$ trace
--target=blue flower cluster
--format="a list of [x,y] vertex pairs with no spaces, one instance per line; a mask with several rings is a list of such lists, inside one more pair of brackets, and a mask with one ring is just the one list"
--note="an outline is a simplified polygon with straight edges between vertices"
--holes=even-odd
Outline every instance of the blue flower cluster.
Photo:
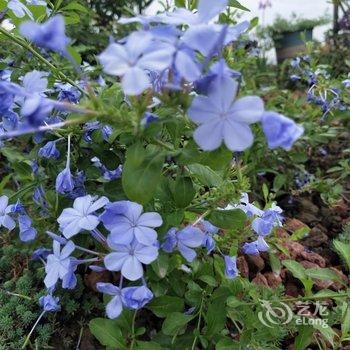
[[26,212],[25,208],[24,208],[19,201],[15,204],[8,205],[9,199],[7,196],[4,195],[0,197],[0,227],[4,227],[11,231],[16,227],[16,219],[19,226],[19,237],[21,241],[26,242],[31,241],[35,239],[37,235],[37,231],[32,225],[32,221]]
[[[190,119],[199,126],[195,131],[193,137],[197,144],[205,151],[211,151],[220,147],[223,142],[231,151],[243,151],[252,145],[254,137],[249,125],[261,121],[270,148],[282,147],[288,150],[303,132],[302,127],[296,125],[292,120],[275,113],[264,113],[264,103],[258,96],[243,97],[236,100],[236,96],[239,90],[239,83],[234,79],[240,75],[230,69],[221,55],[223,47],[237,40],[241,34],[248,29],[249,23],[243,22],[234,26],[215,24],[209,22],[227,6],[227,1],[201,0],[198,5],[198,12],[194,13],[182,8],[151,17],[138,17],[120,20],[121,24],[134,22],[142,24],[142,28],[119,41],[111,43],[105,51],[100,54],[99,59],[106,73],[120,77],[122,87],[126,95],[139,95],[148,89],[154,89],[157,94],[164,90],[173,89],[178,90],[184,87],[200,94],[195,97],[188,112]],[[185,30],[183,24],[187,25]]]
[[309,87],[307,94],[307,102],[312,103],[320,107],[322,111],[322,120],[326,118],[328,114],[334,110],[338,110],[342,111],[348,109],[348,104],[344,101],[342,89],[350,87],[350,80],[347,79],[342,82],[341,86],[334,86],[330,79],[330,73],[323,67],[312,68],[310,57],[307,55],[302,57],[297,57],[291,60],[291,66],[294,73],[289,77],[293,81],[305,81]]

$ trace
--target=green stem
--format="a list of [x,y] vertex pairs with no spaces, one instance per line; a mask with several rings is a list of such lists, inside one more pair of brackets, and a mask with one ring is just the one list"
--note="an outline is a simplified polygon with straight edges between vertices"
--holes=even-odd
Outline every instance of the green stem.
[[8,295],[14,296],[28,300],[30,300],[31,302],[32,298],[31,297],[24,295],[16,293],[15,293],[1,289],[0,290],[0,291]]
[[30,338],[36,327],[44,315],[45,315],[46,311],[43,311],[38,318],[31,330],[27,336],[23,345],[21,349],[25,349],[27,346],[30,340]]
[[132,330],[131,328],[132,335],[132,339],[129,350],[133,350],[135,342],[135,337],[136,339],[135,332],[135,322],[137,313],[137,309],[134,313],[132,321]]
[[55,75],[60,79],[70,84],[78,89],[81,93],[86,94],[86,91],[85,91],[77,84],[71,79],[68,77],[61,71],[55,66],[46,59],[38,52],[23,40],[17,37],[13,34],[9,32],[5,29],[0,27],[0,33],[7,37],[8,38],[15,43],[19,45],[32,53],[37,59],[50,68]]
[[[200,308],[198,312],[198,318],[197,329],[197,333],[200,333],[200,329],[202,316],[202,312],[204,299],[204,295],[203,294],[201,301]],[[196,335],[192,344],[191,350],[194,350],[197,342],[198,336]]]

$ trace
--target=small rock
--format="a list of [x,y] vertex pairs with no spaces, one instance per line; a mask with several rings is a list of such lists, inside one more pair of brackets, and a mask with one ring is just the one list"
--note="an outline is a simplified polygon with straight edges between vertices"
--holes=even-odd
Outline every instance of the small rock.
[[284,229],[291,233],[293,233],[298,230],[302,228],[307,227],[304,223],[299,220],[294,218],[295,219],[289,219],[285,222],[284,227]]
[[254,274],[259,272],[263,270],[265,266],[265,263],[263,259],[260,255],[246,255],[246,257],[245,257],[248,264],[250,273],[254,275]]
[[302,211],[296,215],[298,219],[308,225],[312,225],[317,223],[321,221],[319,216],[317,217],[313,214],[309,212],[305,211]]
[[324,258],[318,254],[316,253],[304,251],[299,255],[304,259],[307,260],[316,264],[320,267],[323,268],[326,266],[326,262]]
[[283,244],[288,250],[290,254],[291,258],[295,258],[301,255],[301,253],[305,251],[305,247],[301,244],[297,242],[293,241],[287,241],[283,242]]
[[253,278],[252,283],[255,283],[253,284],[269,287],[268,281],[267,280],[265,276],[260,273],[258,273],[254,279]]
[[249,267],[247,262],[244,256],[239,256],[237,259],[237,266],[241,276],[247,278],[249,277]]
[[302,198],[301,200],[300,198],[300,202],[299,204],[301,208],[305,211],[316,215],[317,213],[318,215],[319,210],[318,206],[316,206],[313,202],[306,198]]
[[304,266],[303,267],[307,269],[312,268],[320,268],[320,266],[312,262],[305,260],[301,261],[300,260],[300,264]]
[[268,283],[269,287],[274,288],[274,289],[281,285],[282,281],[281,277],[278,275],[272,272],[266,272],[268,273],[264,273],[264,275]]
[[99,282],[110,282],[111,280],[111,274],[109,271],[105,271],[99,272],[91,271],[91,272],[85,275],[84,278],[85,285],[95,292],[97,292],[96,285]]
[[[335,272],[342,281],[347,285],[349,282],[349,280],[347,276],[341,271],[334,267],[330,267],[331,270]],[[345,288],[344,285],[338,282],[333,282],[333,284],[331,286],[332,289],[336,291],[340,290]]]
[[322,245],[323,244],[328,242],[328,237],[319,227],[315,226],[311,230],[307,236],[301,239],[301,241],[305,246],[312,247],[318,247]]

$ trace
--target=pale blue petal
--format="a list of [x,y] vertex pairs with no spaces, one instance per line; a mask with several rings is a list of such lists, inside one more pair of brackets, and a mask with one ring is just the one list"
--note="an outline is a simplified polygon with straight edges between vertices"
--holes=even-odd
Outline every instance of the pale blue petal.
[[145,71],[138,67],[133,67],[129,69],[128,69],[122,79],[122,85],[124,93],[127,95],[135,96],[140,94],[151,86],[149,77]]
[[217,120],[219,119],[219,113],[218,109],[216,105],[212,103],[212,100],[205,96],[198,96],[194,98],[194,99],[189,110],[188,109],[188,114],[191,120],[198,124],[206,123],[210,121]]
[[188,226],[183,229],[177,234],[178,241],[187,246],[193,248],[201,246],[203,242],[205,236],[204,234],[199,228],[191,226]]
[[107,283],[99,282],[96,284],[96,288],[99,292],[110,295],[117,295],[120,293],[120,289],[112,284],[111,283]]
[[231,120],[227,120],[225,123],[223,128],[224,140],[226,147],[232,151],[243,151],[248,148],[253,144],[254,138],[253,134],[249,126],[245,124],[241,123],[233,122]]
[[196,253],[194,249],[190,248],[189,248],[185,245],[179,242],[178,245],[178,247],[179,251],[184,258],[189,262],[191,262],[195,259],[197,254]]
[[129,254],[125,252],[115,252],[108,254],[104,259],[104,263],[106,267],[109,271],[120,271],[125,261],[129,256]]
[[211,20],[216,16],[222,12],[227,6],[228,4],[228,0],[200,0],[198,6],[198,11],[199,17],[201,22],[207,22]]
[[201,72],[199,68],[199,66],[195,60],[196,59],[192,57],[182,50],[177,53],[175,61],[175,65],[176,69],[181,76],[189,82],[192,82],[196,80],[200,77]]
[[232,115],[232,120],[249,124],[257,122],[261,120],[264,112],[264,103],[262,99],[256,96],[247,96],[241,98],[234,102],[233,106],[230,110],[230,115]]
[[113,319],[118,318],[121,313],[123,308],[122,303],[121,297],[118,295],[111,299],[111,300],[106,306],[106,313],[108,317],[108,318]]
[[210,122],[203,124],[196,129],[193,135],[193,137],[197,144],[205,151],[212,151],[220,147],[222,143],[223,139],[223,123],[220,121],[214,120]]
[[143,269],[142,265],[138,259],[134,256],[129,256],[124,262],[121,271],[122,275],[126,278],[132,281],[135,281],[139,279],[143,276]]
[[149,212],[141,215],[137,221],[137,224],[142,226],[153,227],[160,227],[163,223],[163,221],[161,217],[158,213],[154,212]]

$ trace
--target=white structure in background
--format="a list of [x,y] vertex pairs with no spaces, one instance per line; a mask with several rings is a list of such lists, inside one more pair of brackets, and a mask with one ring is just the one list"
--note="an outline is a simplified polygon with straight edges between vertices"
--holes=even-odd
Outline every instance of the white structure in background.
[[[250,9],[252,11],[242,14],[242,20],[249,20],[256,16],[260,16],[260,23],[266,25],[271,25],[278,14],[285,18],[289,18],[293,12],[302,17],[312,19],[318,18],[326,14],[331,18],[332,12],[332,4],[327,0],[248,0],[239,0],[241,4]],[[314,38],[320,41],[324,41],[324,34],[331,26],[331,24],[323,26],[315,28],[314,33]],[[159,3],[156,2],[151,5],[147,11],[150,14],[154,14],[163,7]],[[275,50],[272,50],[266,54],[271,62],[276,62]],[[166,0],[170,3],[174,1],[171,0]],[[262,4],[265,9],[264,10],[261,6]]]

